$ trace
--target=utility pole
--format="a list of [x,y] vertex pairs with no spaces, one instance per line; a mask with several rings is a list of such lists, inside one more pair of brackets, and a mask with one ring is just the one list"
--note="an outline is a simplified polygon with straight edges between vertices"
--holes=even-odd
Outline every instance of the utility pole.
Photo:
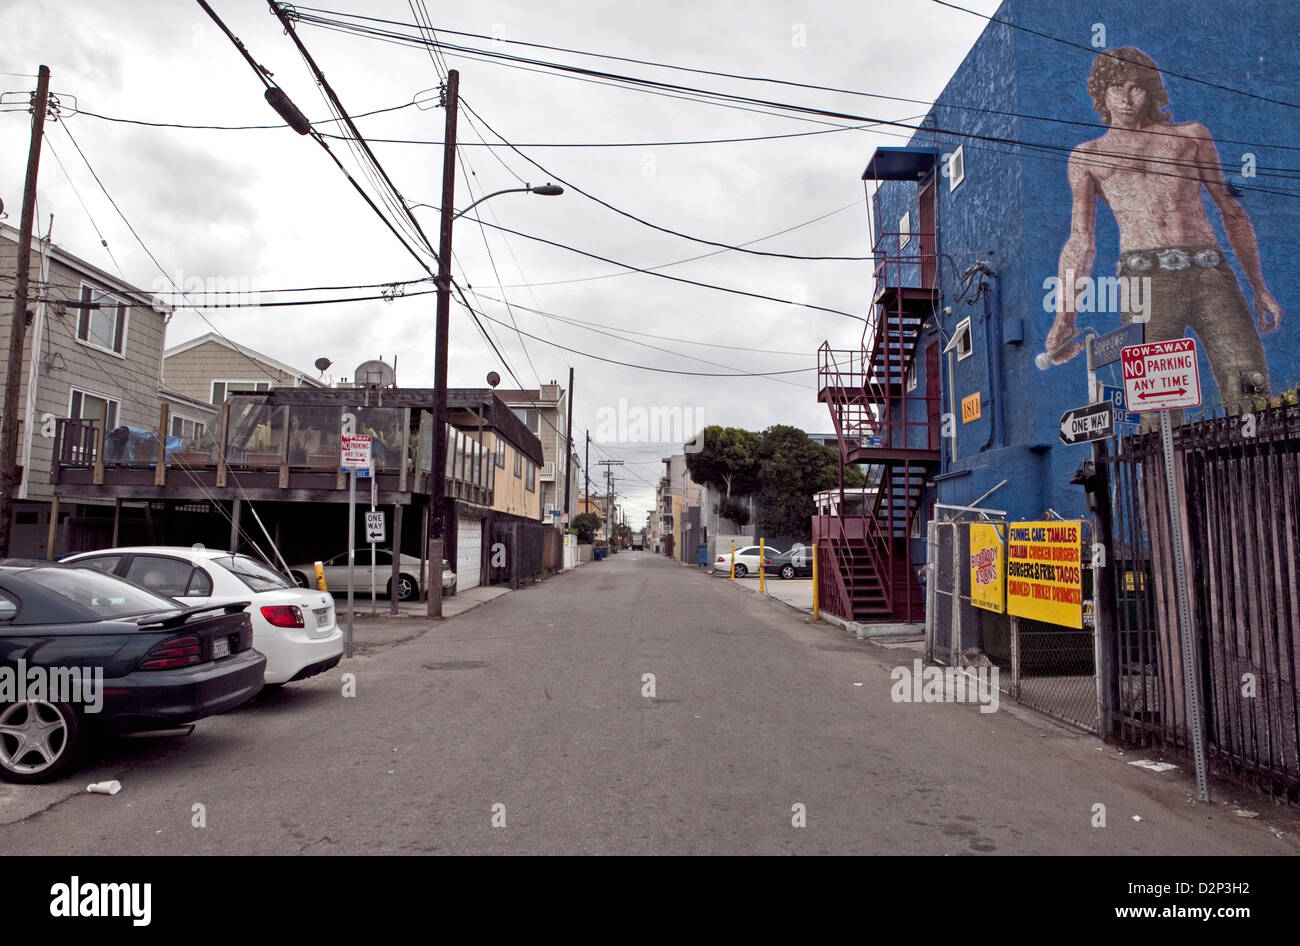
[[442,617],[441,561],[444,547],[446,509],[445,480],[447,442],[446,436],[449,313],[451,285],[452,231],[454,215],[454,198],[459,71],[448,70],[444,102],[446,114],[443,160],[443,183],[441,204],[435,342],[435,396],[433,470],[431,502],[434,506],[430,513],[430,559],[438,568],[430,567],[430,573],[439,576],[437,580],[427,582],[430,592],[427,597],[427,617]]
[[591,440],[589,430],[586,433],[586,458],[584,467],[585,479],[584,502],[584,511],[586,511],[585,504],[590,500],[590,444]]
[[571,488],[570,484],[572,445],[572,422],[574,402],[573,397],[574,369],[570,366],[569,375],[569,382],[567,394],[568,402],[568,417],[566,431],[566,456],[564,482],[565,491],[563,509],[566,521],[570,512],[570,500]]
[[614,480],[611,467],[624,465],[624,460],[603,460],[598,462],[605,467],[605,474],[607,482],[606,525],[606,537],[612,544],[613,538],[613,528],[615,524],[613,518]]
[[38,169],[47,107],[50,72],[48,66],[40,65],[37,88],[31,103],[33,118],[21,212],[19,241],[17,251],[14,295],[10,331],[10,348],[4,387],[3,416],[0,420],[0,558],[9,557],[15,488],[19,417],[18,402],[26,329],[26,315]]

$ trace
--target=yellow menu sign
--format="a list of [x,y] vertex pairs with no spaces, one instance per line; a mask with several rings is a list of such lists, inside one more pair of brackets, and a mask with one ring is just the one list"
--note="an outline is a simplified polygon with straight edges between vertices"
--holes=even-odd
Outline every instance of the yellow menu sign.
[[1077,629],[1083,628],[1081,565],[1081,521],[1017,521],[1008,526],[1006,603],[1008,614]]
[[972,605],[998,613],[1004,613],[1004,598],[1003,593],[1005,578],[1002,541],[995,525],[987,523],[971,523],[970,528],[970,596]]

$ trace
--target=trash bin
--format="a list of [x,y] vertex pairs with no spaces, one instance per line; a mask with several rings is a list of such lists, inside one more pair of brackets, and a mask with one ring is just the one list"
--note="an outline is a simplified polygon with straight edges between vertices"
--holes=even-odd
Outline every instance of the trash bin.
[[696,554],[698,567],[703,567],[707,565],[708,559],[708,552],[707,545],[698,545]]
[[595,561],[603,561],[606,557],[607,549],[603,547],[595,547],[593,550],[593,557]]

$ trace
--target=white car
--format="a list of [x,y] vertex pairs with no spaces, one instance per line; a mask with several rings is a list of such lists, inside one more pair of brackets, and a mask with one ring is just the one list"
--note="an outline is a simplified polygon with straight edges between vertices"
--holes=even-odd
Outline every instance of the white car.
[[253,628],[253,647],[266,657],[265,683],[271,687],[312,676],[335,667],[343,655],[344,636],[336,621],[334,602],[329,594],[297,588],[282,575],[250,557],[213,549],[150,546],[109,549],[69,556],[63,563],[92,568],[122,577],[156,593],[193,605],[250,600],[249,612]]
[[[426,584],[418,579],[420,562],[417,557],[401,554],[399,558],[398,601],[416,600]],[[322,563],[327,586],[331,593],[346,592],[348,577],[348,555],[345,551]],[[376,587],[379,593],[388,596],[392,594],[392,551],[387,549],[375,549]],[[370,585],[370,548],[366,546],[354,550],[354,589],[357,594],[368,593]],[[314,562],[290,565],[291,576],[300,587],[316,588]],[[449,570],[447,561],[443,559],[442,583],[444,592],[454,591],[456,583],[455,573]],[[428,565],[426,561],[424,574],[427,579]]]
[[[735,548],[735,577],[741,578],[758,573],[760,546],[755,545]],[[730,548],[719,550],[711,566],[711,570],[716,571],[729,572],[732,558]],[[781,554],[781,550],[768,546],[764,546],[764,563],[769,565],[774,557]]]

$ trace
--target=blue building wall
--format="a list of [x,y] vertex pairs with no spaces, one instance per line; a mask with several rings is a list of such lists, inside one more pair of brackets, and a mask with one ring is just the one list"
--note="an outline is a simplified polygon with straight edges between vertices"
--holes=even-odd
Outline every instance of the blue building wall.
[[[949,400],[948,357],[942,356],[944,411],[954,410],[955,441],[946,441],[939,501],[965,503],[1005,479],[1009,482],[983,503],[1021,517],[1039,517],[1048,507],[1069,518],[1085,514],[1083,490],[1067,480],[1089,454],[1085,446],[1067,447],[1058,441],[1062,412],[1089,402],[1084,355],[1043,372],[1034,366],[1056,314],[1044,309],[1045,280],[1056,275],[1061,250],[1070,233],[1072,195],[1066,167],[1071,149],[1106,132],[1085,85],[1094,57],[1105,50],[1130,45],[1148,54],[1160,69],[1173,123],[1200,121],[1215,138],[1225,175],[1254,228],[1266,282],[1285,312],[1278,331],[1262,336],[1272,395],[1300,382],[1300,180],[1300,109],[1261,100],[1300,102],[1300,1],[1264,0],[1245,5],[1227,0],[1147,0],[1139,5],[1121,0],[1007,0],[996,16],[1027,29],[992,22],[948,83],[913,145],[936,148],[946,156],[961,146],[966,177],[953,191],[944,176],[938,182],[938,243],[941,291],[936,316],[945,343],[961,320],[970,317],[974,351],[953,365],[953,399]],[[1093,277],[1114,276],[1119,255],[1119,230],[1107,204],[1097,201]],[[884,182],[877,231],[894,231],[904,210],[911,210],[913,231],[918,228],[917,184]],[[959,299],[956,272],[981,259],[994,271],[989,293],[973,305]],[[1206,213],[1249,303],[1254,297],[1225,233],[1219,212],[1202,189]],[[1106,332],[1121,326],[1119,313],[1079,313],[1077,324]],[[1217,385],[1202,346],[1201,380],[1207,409],[1218,401]],[[959,402],[976,391],[981,395],[981,419],[962,424]],[[918,393],[924,392],[924,336],[918,349]],[[1100,381],[1122,385],[1117,365],[1101,370]],[[1256,176],[1243,174],[1247,154],[1255,155]],[[1036,30],[1087,48],[1067,45],[1026,31]],[[1001,411],[1004,431],[999,443],[993,418]],[[1002,353],[1001,379],[995,370],[993,348]],[[1207,83],[1243,90],[1261,98],[1249,98]],[[1177,166],[1167,173],[1191,173]]]

